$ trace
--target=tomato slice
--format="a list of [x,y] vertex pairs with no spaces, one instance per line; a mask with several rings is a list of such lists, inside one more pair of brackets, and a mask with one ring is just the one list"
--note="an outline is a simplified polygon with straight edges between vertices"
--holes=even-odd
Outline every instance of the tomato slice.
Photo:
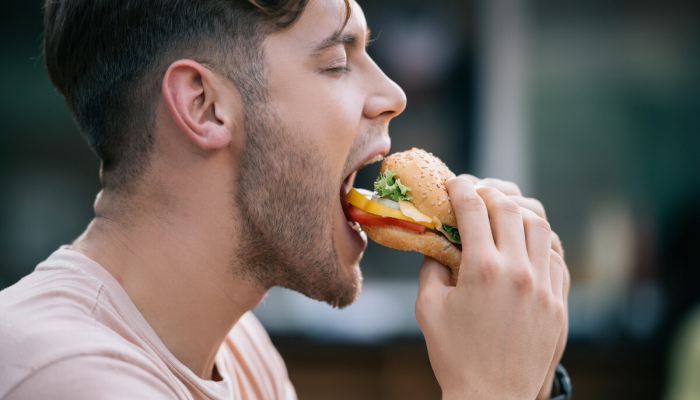
[[408,221],[372,214],[361,209],[353,205],[348,205],[348,212],[352,220],[366,226],[384,226],[388,225],[395,226],[417,232],[422,233],[425,231],[426,227],[422,225]]

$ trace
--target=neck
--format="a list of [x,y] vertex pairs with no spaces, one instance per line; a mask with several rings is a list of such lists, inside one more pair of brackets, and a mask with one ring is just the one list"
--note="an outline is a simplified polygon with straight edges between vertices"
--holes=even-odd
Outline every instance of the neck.
[[[208,204],[204,207],[201,198],[194,202],[198,207],[187,209],[187,194],[176,199],[170,198],[161,205],[119,207],[120,212],[116,213],[112,205],[119,203],[115,195],[102,191],[95,204],[96,216],[82,236],[73,243],[72,248],[93,259],[114,276],[165,345],[180,361],[203,379],[211,379],[216,354],[227,334],[244,313],[254,308],[262,299],[266,290],[255,283],[241,278],[241,274],[236,274],[235,239],[232,234],[231,221],[221,216],[234,214],[227,204]],[[195,197],[203,192],[190,190],[191,196]],[[226,213],[217,213],[210,210],[231,210]],[[111,217],[119,214],[118,220]]]

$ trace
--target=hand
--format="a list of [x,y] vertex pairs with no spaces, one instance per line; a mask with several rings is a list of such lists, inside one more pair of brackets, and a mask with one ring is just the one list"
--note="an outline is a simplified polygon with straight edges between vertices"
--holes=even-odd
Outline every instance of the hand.
[[[561,258],[564,270],[564,302],[565,322],[561,332],[551,365],[543,385],[536,399],[549,399],[551,396],[551,390],[555,375],[555,369],[560,362],[566,346],[568,334],[568,297],[570,286],[570,276],[564,260],[564,252],[561,241],[558,235],[552,231],[551,247]],[[518,186],[511,182],[489,178],[481,180],[471,175],[463,175],[477,186],[488,186],[496,188],[506,195],[517,204],[524,208],[531,210],[541,218],[546,219],[546,214],[542,203],[535,199],[523,197],[521,192]]]
[[564,265],[559,255],[551,250],[551,233],[548,222],[528,209],[524,209],[497,189],[490,187],[475,188],[469,178],[462,176],[446,183],[458,221],[463,244],[463,256],[457,285],[453,287],[449,270],[428,257],[421,268],[416,317],[425,337],[432,366],[445,398],[487,398],[531,399],[538,395],[548,372],[561,331],[565,324],[564,295]]

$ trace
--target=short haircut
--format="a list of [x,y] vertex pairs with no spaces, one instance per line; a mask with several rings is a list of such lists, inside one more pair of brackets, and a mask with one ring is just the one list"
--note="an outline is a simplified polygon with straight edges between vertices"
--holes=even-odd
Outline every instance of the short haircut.
[[[246,102],[264,101],[266,89],[262,41],[267,34],[292,25],[300,16],[309,0],[46,0],[45,7],[44,55],[48,74],[53,84],[64,97],[79,128],[91,148],[101,158],[103,186],[119,190],[128,190],[146,166],[154,145],[155,103],[164,74],[171,63],[181,58],[192,58],[223,74],[235,84]],[[345,0],[347,22],[350,12],[349,0]]]

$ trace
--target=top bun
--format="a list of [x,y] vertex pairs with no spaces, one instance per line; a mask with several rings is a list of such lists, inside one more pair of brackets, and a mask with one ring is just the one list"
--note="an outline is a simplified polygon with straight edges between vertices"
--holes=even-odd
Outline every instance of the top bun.
[[443,162],[432,154],[420,149],[414,148],[408,151],[393,154],[385,158],[380,167],[380,171],[384,173],[387,169],[396,173],[395,178],[400,179],[402,184],[410,188],[411,202],[423,213],[430,217],[437,217],[443,224],[457,226],[457,220],[451,205],[450,200],[444,182],[456,176]]

